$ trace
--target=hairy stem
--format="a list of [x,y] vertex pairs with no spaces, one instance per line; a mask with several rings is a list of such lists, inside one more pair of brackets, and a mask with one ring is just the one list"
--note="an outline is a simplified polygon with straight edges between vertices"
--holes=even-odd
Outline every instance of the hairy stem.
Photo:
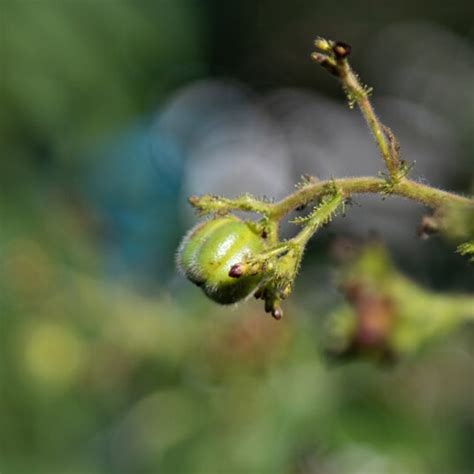
[[474,199],[428,186],[412,180],[406,179],[393,183],[388,183],[385,179],[367,176],[369,177],[354,177],[315,181],[310,182],[276,203],[265,202],[246,196],[235,199],[230,199],[207,195],[190,197],[190,202],[201,214],[218,213],[224,214],[233,210],[237,210],[260,213],[268,218],[271,232],[271,241],[277,243],[277,223],[286,215],[298,207],[303,206],[322,197],[332,194],[335,186],[340,190],[344,198],[348,198],[355,194],[380,194],[384,196],[391,195],[400,196],[420,203],[433,209],[437,209],[450,205],[474,208]]
[[387,139],[384,125],[379,120],[369,99],[369,92],[361,84],[345,58],[338,62],[339,70],[339,76],[345,90],[349,97],[349,100],[353,100],[358,104],[359,108],[369,127],[373,135],[391,178],[396,182],[399,178],[399,168],[398,157],[391,152]]
[[[329,222],[336,213],[339,207],[344,200],[344,196],[342,192],[333,185],[333,195],[329,197],[323,202],[307,217],[303,219],[305,224],[302,230],[291,240],[298,246],[303,249],[314,233],[323,225]],[[298,223],[296,219],[293,223]]]
[[[387,192],[387,181],[381,178],[371,177],[354,177],[319,181],[313,182],[297,190],[297,191],[276,203],[271,205],[271,210],[270,214],[274,219],[279,219],[298,207],[314,200],[331,192],[335,185],[341,191],[345,198],[355,194],[374,193],[383,194]],[[395,183],[389,187],[390,194],[396,195],[416,201],[434,209],[450,204],[474,207],[474,200],[466,197],[461,196],[424,185],[411,180],[406,179],[398,183]]]
[[395,195],[416,201],[436,210],[448,205],[453,205],[474,207],[474,199],[469,198],[427,186],[406,178],[408,169],[404,163],[399,161],[399,144],[393,133],[380,122],[369,99],[369,91],[360,82],[357,76],[352,70],[347,60],[352,48],[344,43],[318,38],[314,44],[321,52],[312,53],[313,59],[341,81],[350,101],[357,103],[363,116],[372,132],[389,174],[389,179],[374,177],[361,177],[334,179],[323,181],[310,181],[295,192],[276,203],[264,202],[246,194],[234,200],[216,196],[208,195],[190,198],[190,202],[202,214],[216,213],[224,214],[232,210],[255,212],[262,214],[267,224],[271,243],[276,243],[278,238],[278,221],[291,211],[314,200],[331,194],[335,187],[342,193],[343,200],[354,194],[369,193],[377,193],[384,196]]

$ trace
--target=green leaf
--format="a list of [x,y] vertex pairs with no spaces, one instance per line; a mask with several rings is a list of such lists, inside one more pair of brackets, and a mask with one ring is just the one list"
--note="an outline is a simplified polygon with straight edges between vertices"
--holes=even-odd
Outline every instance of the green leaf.
[[461,244],[457,247],[457,252],[463,256],[467,256],[470,262],[474,264],[474,240],[471,240],[471,241]]

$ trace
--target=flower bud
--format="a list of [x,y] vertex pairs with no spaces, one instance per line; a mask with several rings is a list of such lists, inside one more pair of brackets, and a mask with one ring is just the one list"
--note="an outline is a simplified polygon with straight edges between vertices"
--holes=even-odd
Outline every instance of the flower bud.
[[255,289],[262,278],[262,274],[243,274],[237,278],[230,270],[238,268],[237,264],[262,251],[265,245],[264,241],[253,229],[250,225],[234,216],[225,216],[206,221],[195,226],[184,238],[178,251],[178,265],[189,280],[201,287],[206,295],[211,299],[221,304],[232,304],[246,297]]

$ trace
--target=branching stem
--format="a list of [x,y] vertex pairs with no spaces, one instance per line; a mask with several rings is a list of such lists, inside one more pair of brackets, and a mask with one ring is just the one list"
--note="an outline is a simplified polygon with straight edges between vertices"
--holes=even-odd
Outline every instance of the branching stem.
[[[410,168],[404,161],[399,159],[399,143],[393,132],[379,120],[369,99],[370,90],[362,85],[347,60],[352,48],[347,44],[318,38],[314,44],[320,51],[313,53],[312,58],[340,80],[349,100],[350,106],[357,104],[373,135],[388,172],[380,177],[353,177],[323,180],[305,177],[304,183],[293,193],[276,203],[261,200],[247,194],[234,199],[211,195],[193,196],[188,199],[201,215],[210,214],[223,215],[236,210],[261,214],[261,219],[253,224],[254,230],[266,240],[267,249],[258,255],[233,265],[229,272],[230,277],[239,278],[246,274],[254,275],[259,274],[265,275],[255,296],[265,301],[265,310],[278,320],[283,316],[280,301],[289,297],[307,242],[320,227],[330,221],[337,211],[352,195],[368,193],[378,194],[384,197],[395,195],[412,200],[438,211],[444,211],[448,208],[455,207],[474,212],[474,199],[434,188],[406,178]],[[314,210],[305,217],[296,218],[292,222],[302,225],[300,232],[291,239],[279,242],[278,231],[281,220],[292,211],[313,203]],[[468,318],[473,318],[472,298],[462,302],[462,308]],[[460,253],[471,253],[472,242],[468,242],[466,247],[460,247]]]
[[367,194],[394,195],[415,201],[435,210],[450,205],[460,206],[474,209],[474,199],[428,186],[406,178],[396,183],[389,183],[383,178],[365,176],[367,177],[354,177],[316,181],[312,181],[276,203],[263,202],[256,199],[251,199],[247,196],[235,200],[206,195],[198,197],[194,195],[190,200],[191,204],[196,207],[201,214],[218,213],[224,213],[236,210],[261,213],[273,224],[297,208],[317,200],[332,193],[335,187],[339,189],[345,199],[357,194]]
[[399,160],[399,144],[393,133],[379,120],[369,99],[369,90],[361,84],[357,76],[352,70],[347,60],[351,50],[348,44],[318,38],[314,44],[321,52],[312,53],[312,58],[340,80],[350,102],[357,103],[361,112],[374,136],[379,150],[388,171],[387,179],[376,177],[356,177],[327,180],[323,181],[311,180],[292,194],[276,203],[271,203],[259,200],[249,195],[243,195],[233,200],[221,197],[208,195],[190,198],[190,202],[202,214],[214,213],[223,214],[233,210],[256,212],[264,216],[269,234],[270,241],[276,244],[278,237],[278,222],[291,211],[332,193],[335,187],[341,192],[343,198],[348,198],[354,194],[371,193],[384,195],[396,195],[418,202],[435,210],[450,205],[474,207],[474,199],[437,189],[406,178],[409,169],[404,162]]
[[[333,179],[313,182],[299,189],[295,192],[276,203],[271,205],[270,215],[274,218],[279,219],[298,207],[306,204],[328,194],[334,185],[338,187],[346,198],[356,194],[364,194],[368,193],[377,194],[385,194],[387,190],[387,181],[381,178],[371,177],[352,177],[350,178]],[[436,209],[449,204],[474,207],[474,200],[469,198],[438,189],[407,179],[395,184],[390,187],[390,194],[399,196],[416,201],[431,208]]]

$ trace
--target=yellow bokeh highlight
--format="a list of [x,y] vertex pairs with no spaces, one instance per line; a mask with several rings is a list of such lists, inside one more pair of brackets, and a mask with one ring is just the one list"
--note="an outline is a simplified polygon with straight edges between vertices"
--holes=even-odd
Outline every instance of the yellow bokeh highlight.
[[23,348],[22,361],[24,370],[27,376],[34,379],[38,383],[58,389],[65,389],[77,380],[84,365],[86,352],[84,343],[79,338],[72,329],[65,325],[54,322],[41,322],[28,326],[25,330],[23,336]]

